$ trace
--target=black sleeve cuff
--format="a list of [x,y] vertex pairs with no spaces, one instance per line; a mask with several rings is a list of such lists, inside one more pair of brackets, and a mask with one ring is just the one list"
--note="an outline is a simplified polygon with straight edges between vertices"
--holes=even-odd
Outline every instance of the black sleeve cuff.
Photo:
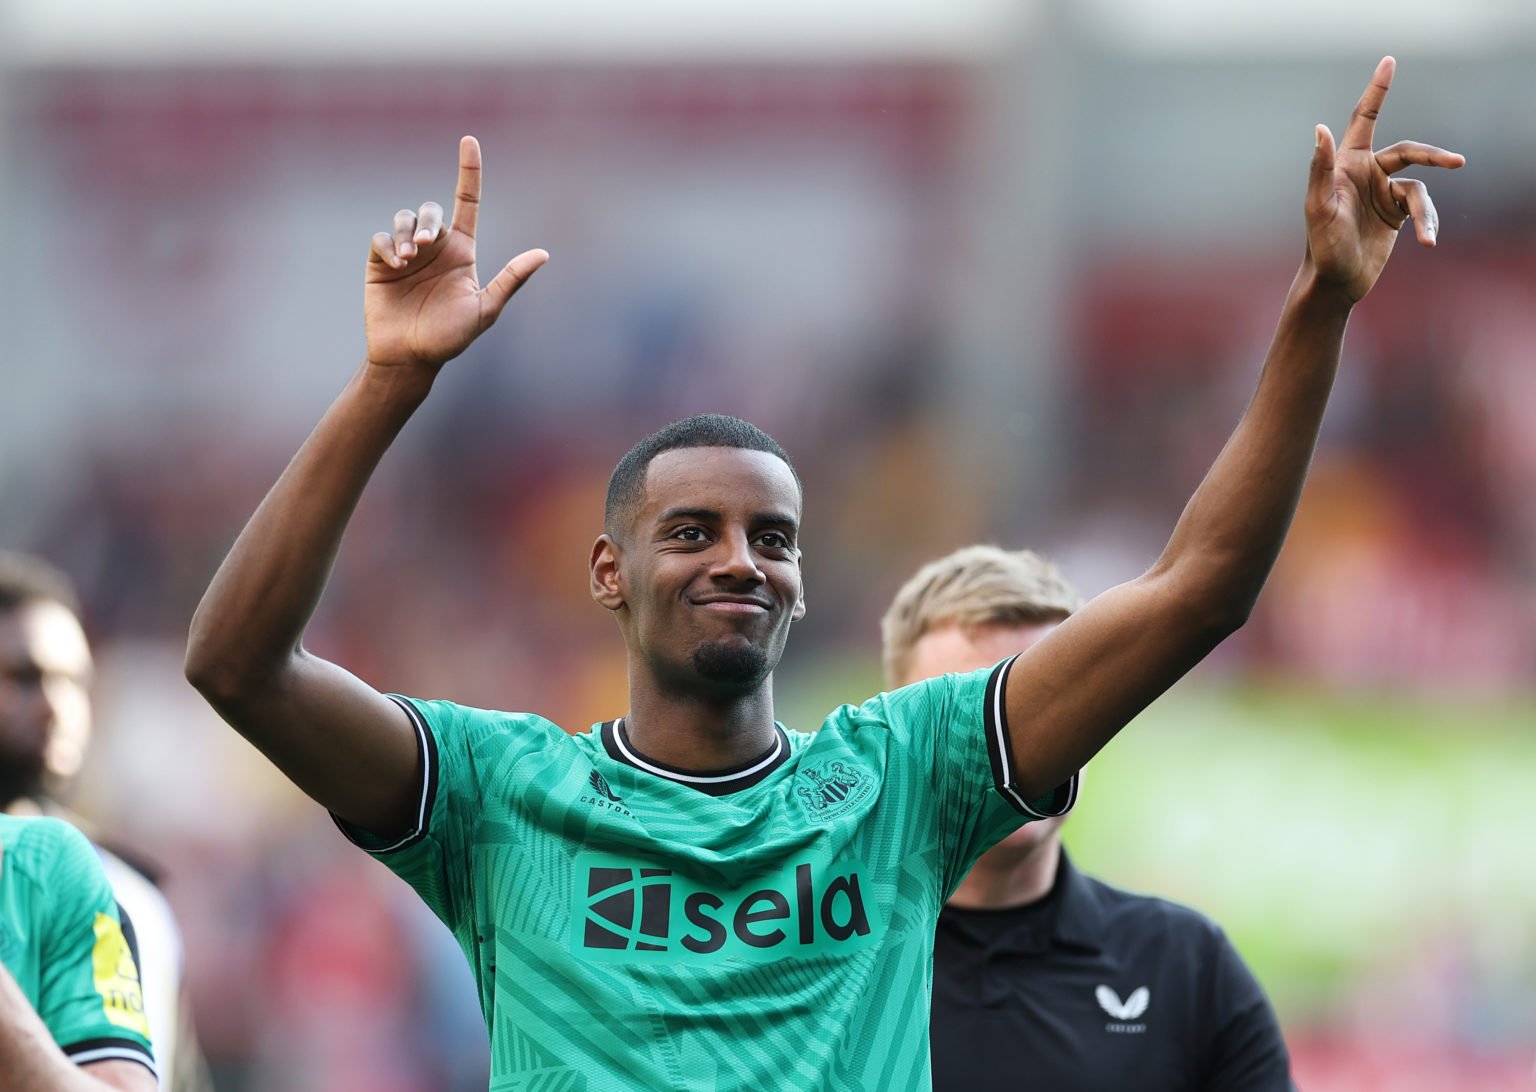
[[105,1037],[82,1041],[61,1047],[62,1052],[73,1063],[78,1066],[107,1061],[129,1061],[141,1063],[159,1080],[152,1054],[142,1044],[130,1039]]
[[387,696],[404,710],[416,733],[422,769],[422,782],[418,793],[416,813],[411,827],[401,836],[389,842],[330,813],[331,817],[344,836],[354,844],[373,855],[387,854],[405,849],[419,841],[425,836],[437,792],[439,763],[435,738],[419,710],[409,701],[392,694]]
[[1033,801],[1025,799],[1017,787],[1014,758],[1007,724],[1005,698],[1007,677],[1017,658],[1017,654],[997,665],[989,678],[985,692],[983,722],[994,787],[1014,809],[1030,819],[1044,819],[1064,815],[1075,805],[1081,773],[1076,773],[1050,793]]

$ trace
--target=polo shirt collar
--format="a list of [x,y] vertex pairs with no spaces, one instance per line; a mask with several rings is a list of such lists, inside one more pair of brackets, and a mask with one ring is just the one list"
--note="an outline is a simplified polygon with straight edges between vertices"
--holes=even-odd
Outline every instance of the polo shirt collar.
[[1064,847],[1060,851],[1057,873],[1051,894],[1047,897],[1057,902],[1051,930],[1053,939],[1061,943],[1095,952],[1101,951],[1106,914],[1097,889],[1072,863]]
[[1097,885],[1077,870],[1063,848],[1058,848],[1058,866],[1051,889],[1038,900],[1021,905],[995,909],[946,908],[944,912],[950,927],[973,937],[974,941],[1001,952],[1042,954],[1053,949],[1069,949],[1095,954],[1103,951],[1103,932],[1107,915]]

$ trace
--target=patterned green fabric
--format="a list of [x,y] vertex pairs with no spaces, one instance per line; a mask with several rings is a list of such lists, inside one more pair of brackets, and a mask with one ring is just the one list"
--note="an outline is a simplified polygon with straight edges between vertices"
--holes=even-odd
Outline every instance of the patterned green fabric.
[[65,1054],[78,1064],[115,1059],[135,1060],[154,1068],[136,960],[121,924],[118,907],[94,849],[83,835],[59,819],[0,817],[0,957]]
[[749,786],[717,796],[622,760],[611,723],[574,737],[536,716],[475,710],[444,702],[404,701],[422,733],[427,770],[420,829],[393,847],[342,827],[414,887],[457,936],[476,974],[492,1047],[492,1089],[901,1089],[929,1087],[928,1018],[934,928],[941,904],[978,856],[1024,819],[995,789],[983,709],[1006,664],[991,672],[943,677],[835,710],[815,735],[782,732],[783,761]]

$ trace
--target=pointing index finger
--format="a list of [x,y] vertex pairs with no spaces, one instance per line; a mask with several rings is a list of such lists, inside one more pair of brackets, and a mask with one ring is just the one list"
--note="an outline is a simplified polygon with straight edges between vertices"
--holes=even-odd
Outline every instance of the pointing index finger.
[[1395,59],[1388,55],[1380,61],[1367,87],[1358,101],[1341,141],[1341,150],[1369,150],[1373,147],[1374,127],[1392,80],[1395,69]]
[[460,141],[458,179],[452,219],[452,229],[474,238],[476,230],[481,191],[481,152],[477,140],[472,136],[464,136]]

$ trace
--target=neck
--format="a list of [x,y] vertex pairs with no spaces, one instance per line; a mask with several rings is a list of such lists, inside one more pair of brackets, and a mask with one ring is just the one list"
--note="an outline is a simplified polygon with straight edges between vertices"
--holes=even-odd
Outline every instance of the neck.
[[992,910],[1014,908],[1039,901],[1049,893],[1057,876],[1061,854],[1059,834],[1052,832],[1021,851],[1006,852],[1013,848],[1002,844],[982,856],[951,897],[948,904],[959,908]]
[[631,681],[630,710],[624,719],[629,742],[647,758],[681,769],[703,773],[741,766],[764,754],[775,742],[775,731],[771,676],[752,691],[736,695],[674,695]]

